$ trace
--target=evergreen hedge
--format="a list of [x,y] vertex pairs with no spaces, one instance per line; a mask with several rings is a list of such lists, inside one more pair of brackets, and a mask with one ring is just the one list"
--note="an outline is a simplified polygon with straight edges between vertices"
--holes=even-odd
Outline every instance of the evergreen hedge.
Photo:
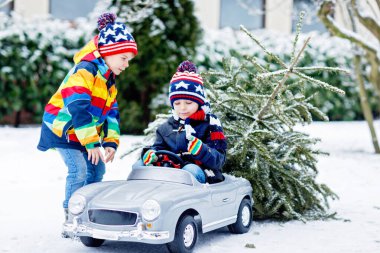
[[[40,123],[44,108],[48,100],[57,89],[62,81],[68,70],[72,65],[72,61],[73,53],[83,45],[85,32],[78,29],[73,28],[69,22],[45,18],[27,19],[20,17],[14,14],[11,18],[0,13],[0,92],[0,120],[6,115],[14,113],[19,116],[21,111],[29,112],[33,117],[33,122],[28,123]],[[18,118],[13,121],[17,126],[20,119]]]

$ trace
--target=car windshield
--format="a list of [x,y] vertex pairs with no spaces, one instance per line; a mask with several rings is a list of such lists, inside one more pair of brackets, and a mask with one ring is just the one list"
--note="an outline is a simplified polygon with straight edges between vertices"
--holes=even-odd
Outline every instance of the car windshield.
[[193,181],[189,172],[183,170],[170,168],[148,166],[143,168],[139,168],[132,170],[127,179],[128,181],[135,180],[147,180],[164,181],[168,182],[179,183],[193,186]]

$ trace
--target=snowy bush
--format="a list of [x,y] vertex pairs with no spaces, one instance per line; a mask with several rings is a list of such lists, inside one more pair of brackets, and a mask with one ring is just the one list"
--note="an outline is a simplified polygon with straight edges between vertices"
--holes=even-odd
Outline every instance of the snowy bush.
[[13,14],[9,17],[0,12],[0,42],[1,46],[0,51],[0,119],[5,115],[15,112],[26,111],[31,112],[38,123],[43,112],[44,106],[50,97],[59,86],[67,72],[71,67],[73,54],[84,44],[87,36],[91,33],[83,21],[83,27],[79,21],[75,28],[71,22],[46,17],[42,17],[30,19]]
[[0,12],[0,104],[0,121],[6,115],[16,113],[15,125],[17,126],[20,120],[19,116],[21,111],[28,111],[33,117],[33,122],[26,123],[40,123],[45,105],[53,94],[58,88],[66,74],[73,65],[73,55],[90,40],[96,28],[96,22],[99,15],[105,11],[114,11],[114,9],[109,8],[110,0],[104,0],[97,3],[93,11],[85,18],[78,18],[73,21],[62,20],[53,18],[49,16],[43,16],[28,18],[13,13],[9,16]]
[[195,54],[195,47],[201,33],[197,20],[193,14],[194,3],[190,0],[168,1],[143,0],[139,1],[121,0],[100,1],[88,17],[70,22],[49,17],[41,17],[33,19],[29,19],[13,15],[9,17],[5,15],[0,17],[0,91],[2,95],[0,99],[0,121],[5,116],[15,112],[28,111],[35,117],[35,123],[39,123],[43,112],[44,105],[59,86],[68,70],[73,66],[72,57],[91,37],[96,28],[97,16],[107,10],[118,14],[118,21],[125,22],[132,32],[136,31],[135,37],[139,48],[139,55],[133,61],[128,71],[119,76],[117,82],[121,124],[122,130],[131,133],[141,133],[151,118],[149,105],[154,96],[161,91],[161,87],[169,81],[176,65],[184,59]]

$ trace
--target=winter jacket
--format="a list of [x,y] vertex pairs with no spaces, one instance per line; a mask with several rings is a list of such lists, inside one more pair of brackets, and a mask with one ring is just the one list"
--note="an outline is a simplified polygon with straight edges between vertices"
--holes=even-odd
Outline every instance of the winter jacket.
[[171,151],[177,154],[185,153],[182,157],[183,160],[188,163],[194,163],[198,165],[203,169],[211,169],[216,176],[216,181],[221,181],[223,177],[222,174],[222,166],[224,165],[226,156],[226,140],[223,134],[223,131],[220,125],[219,126],[213,125],[213,122],[219,122],[215,115],[209,114],[204,121],[191,121],[190,124],[196,133],[192,134],[203,142],[201,150],[196,156],[188,154],[188,143],[183,125],[177,120],[171,117],[157,129],[155,142],[150,149],[157,150],[166,150]]
[[37,149],[45,151],[51,148],[69,148],[83,150],[89,149],[100,146],[117,148],[119,143],[119,115],[117,102],[116,100],[117,90],[115,86],[115,76],[108,67],[105,62],[101,57],[97,47],[97,35],[74,56],[75,65],[66,76],[57,91],[52,97],[46,106],[43,117],[40,140]]

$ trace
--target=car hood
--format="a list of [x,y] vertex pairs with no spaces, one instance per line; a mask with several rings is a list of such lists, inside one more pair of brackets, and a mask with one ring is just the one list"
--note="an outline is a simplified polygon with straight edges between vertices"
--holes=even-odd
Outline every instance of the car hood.
[[157,200],[158,202],[169,201],[180,201],[181,199],[185,199],[189,197],[194,197],[200,194],[204,194],[205,190],[201,188],[182,184],[158,181],[146,180],[137,180],[133,181],[127,181],[123,184],[114,185],[107,188],[99,193],[91,200],[89,204],[91,208],[105,208],[140,207],[146,200],[151,199]]

